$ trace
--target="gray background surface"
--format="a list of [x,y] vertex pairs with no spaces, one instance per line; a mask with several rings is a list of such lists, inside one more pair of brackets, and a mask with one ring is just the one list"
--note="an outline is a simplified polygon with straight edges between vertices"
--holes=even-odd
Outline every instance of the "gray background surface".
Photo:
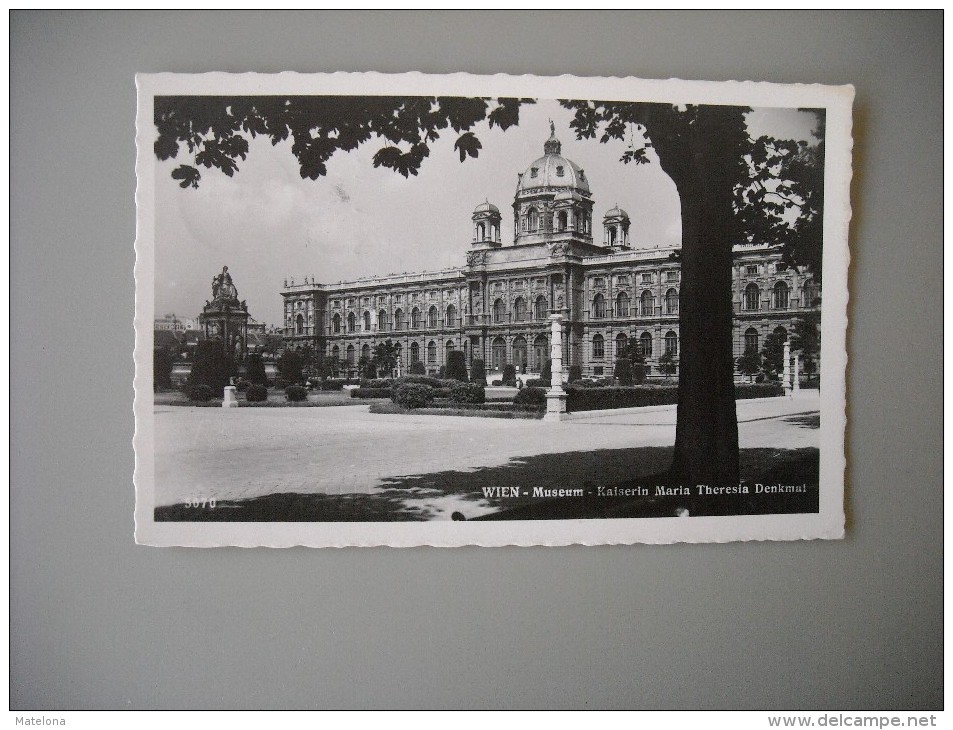
[[[613,12],[609,13],[349,13],[13,12],[11,18],[11,270],[12,281],[11,704],[14,709],[443,707],[448,708],[939,708],[942,704],[942,13],[788,13]],[[155,549],[133,545],[133,408],[134,72],[353,70],[604,75],[842,83],[857,85],[849,347],[848,536],[843,542],[543,549]]]

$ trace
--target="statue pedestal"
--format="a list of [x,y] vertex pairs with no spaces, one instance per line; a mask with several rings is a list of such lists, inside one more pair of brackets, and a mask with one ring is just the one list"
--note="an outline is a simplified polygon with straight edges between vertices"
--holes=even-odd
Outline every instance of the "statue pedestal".
[[223,408],[238,407],[238,403],[236,395],[236,388],[233,386],[225,386],[222,406]]
[[566,402],[567,394],[561,387],[556,386],[549,389],[546,394],[547,406],[546,412],[543,419],[544,422],[556,422],[566,420],[567,413],[566,408]]
[[556,422],[566,420],[566,401],[567,395],[562,386],[563,379],[562,374],[562,325],[563,317],[561,313],[550,314],[551,330],[551,386],[546,394],[547,404],[547,409],[543,419],[544,422]]

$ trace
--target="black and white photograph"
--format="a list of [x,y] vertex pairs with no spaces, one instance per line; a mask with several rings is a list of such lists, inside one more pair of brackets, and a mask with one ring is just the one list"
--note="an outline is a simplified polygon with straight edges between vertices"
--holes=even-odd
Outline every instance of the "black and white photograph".
[[619,544],[842,537],[849,199],[852,87],[611,79],[350,74],[139,75],[136,300],[136,539],[151,545],[400,546]]

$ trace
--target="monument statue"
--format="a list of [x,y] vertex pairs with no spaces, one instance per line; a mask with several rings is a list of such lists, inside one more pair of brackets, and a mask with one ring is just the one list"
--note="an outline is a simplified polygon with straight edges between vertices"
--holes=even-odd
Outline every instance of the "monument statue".
[[237,299],[237,289],[233,283],[231,276],[228,272],[228,267],[224,266],[221,273],[213,278],[212,283],[212,287],[213,299],[217,300],[226,299]]

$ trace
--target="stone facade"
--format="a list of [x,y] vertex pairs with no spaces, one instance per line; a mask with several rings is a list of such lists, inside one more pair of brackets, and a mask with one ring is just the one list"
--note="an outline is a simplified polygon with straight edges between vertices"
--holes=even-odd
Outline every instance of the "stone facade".
[[[486,201],[473,211],[473,237],[463,266],[435,272],[371,277],[337,284],[284,282],[284,346],[298,348],[307,345],[342,363],[342,371],[354,375],[361,357],[370,357],[376,342],[391,340],[401,349],[401,372],[418,360],[433,374],[446,364],[449,350],[464,350],[467,360],[483,359],[489,372],[513,363],[520,372],[538,373],[549,355],[550,313],[563,314],[563,367],[578,366],[584,376],[611,376],[617,350],[634,339],[641,345],[650,377],[659,374],[659,359],[666,351],[678,359],[680,274],[677,248],[634,249],[629,247],[629,215],[615,206],[604,215],[602,242],[593,242],[592,215],[594,204],[584,170],[561,156],[561,145],[553,134],[544,146],[544,154],[521,173],[513,205],[514,244],[504,247],[500,241],[501,214],[497,207]],[[796,318],[815,306],[820,297],[809,274],[783,266],[779,248],[765,245],[747,245],[734,248],[733,283],[735,357],[752,347],[760,350],[765,336],[781,328],[790,333]]]

